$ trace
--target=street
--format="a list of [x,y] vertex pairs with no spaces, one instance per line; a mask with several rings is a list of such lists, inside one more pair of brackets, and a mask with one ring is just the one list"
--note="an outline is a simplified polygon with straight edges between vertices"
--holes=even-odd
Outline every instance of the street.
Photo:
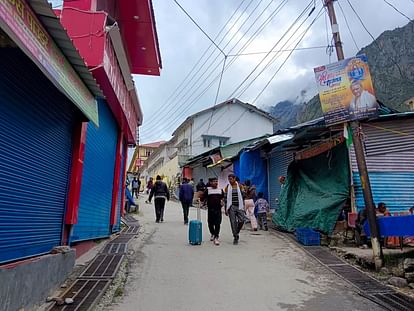
[[[203,242],[201,246],[192,246],[188,244],[188,226],[183,225],[181,205],[170,201],[165,208],[165,223],[155,223],[153,205],[145,204],[142,195],[140,200],[140,216],[137,216],[148,238],[133,256],[123,296],[117,304],[111,305],[110,310],[183,310],[353,310],[384,310],[375,304],[363,298],[348,284],[310,257],[290,239],[272,230],[268,232],[263,231],[253,232],[247,229],[242,229],[239,245],[233,245],[228,217],[223,217],[220,246],[215,246],[210,242],[206,218],[206,212],[202,210],[203,232]],[[190,208],[190,219],[196,219],[196,209]]]

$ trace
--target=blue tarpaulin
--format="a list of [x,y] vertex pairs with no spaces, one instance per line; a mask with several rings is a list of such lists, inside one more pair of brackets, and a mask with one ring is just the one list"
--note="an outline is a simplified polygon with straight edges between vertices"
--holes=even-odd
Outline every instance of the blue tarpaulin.
[[248,179],[256,186],[256,192],[263,192],[265,198],[268,198],[267,176],[267,172],[266,161],[260,157],[260,150],[256,150],[254,151],[244,151],[240,156],[238,163],[234,163],[234,170],[237,177],[238,175],[242,183],[243,182]]

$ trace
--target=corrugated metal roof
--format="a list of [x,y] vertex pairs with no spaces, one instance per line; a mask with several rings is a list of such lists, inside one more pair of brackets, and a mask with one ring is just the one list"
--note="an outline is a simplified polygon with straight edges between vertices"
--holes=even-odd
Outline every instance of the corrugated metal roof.
[[55,43],[65,56],[76,72],[94,96],[99,97],[104,97],[102,92],[92,75],[89,71],[78,51],[73,44],[69,36],[52,9],[51,5],[45,0],[28,0],[28,2],[47,31],[51,36]]

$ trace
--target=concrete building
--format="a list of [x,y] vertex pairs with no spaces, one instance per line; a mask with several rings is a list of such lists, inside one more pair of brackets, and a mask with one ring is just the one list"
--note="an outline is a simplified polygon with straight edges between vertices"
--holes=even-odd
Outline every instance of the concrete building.
[[135,174],[140,173],[140,169],[144,164],[145,162],[154,151],[158,149],[161,145],[165,143],[167,141],[159,141],[157,142],[156,142],[145,144],[140,145],[135,148],[133,156],[129,166],[128,172],[131,173]]

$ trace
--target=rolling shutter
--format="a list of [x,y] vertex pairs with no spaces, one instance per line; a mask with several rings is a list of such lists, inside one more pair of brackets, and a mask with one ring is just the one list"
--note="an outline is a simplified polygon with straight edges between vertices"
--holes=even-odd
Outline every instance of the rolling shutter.
[[63,223],[70,169],[72,145],[72,133],[75,111],[70,101],[52,85],[49,81],[19,49],[4,48],[0,50],[0,263],[47,253],[54,247],[61,244]]
[[88,125],[85,150],[83,174],[78,215],[78,223],[73,226],[73,231],[70,238],[71,242],[100,238],[106,237],[110,235],[110,218],[112,202],[112,196],[118,128],[112,113],[104,100],[98,100],[99,122],[100,126],[97,129],[90,121]]
[[268,165],[269,171],[269,183],[268,181],[269,189],[269,203],[272,209],[277,209],[277,200],[279,196],[281,188],[278,179],[279,176],[287,176],[287,170],[289,165],[293,160],[293,154],[284,152],[274,152],[268,160],[269,161]]

